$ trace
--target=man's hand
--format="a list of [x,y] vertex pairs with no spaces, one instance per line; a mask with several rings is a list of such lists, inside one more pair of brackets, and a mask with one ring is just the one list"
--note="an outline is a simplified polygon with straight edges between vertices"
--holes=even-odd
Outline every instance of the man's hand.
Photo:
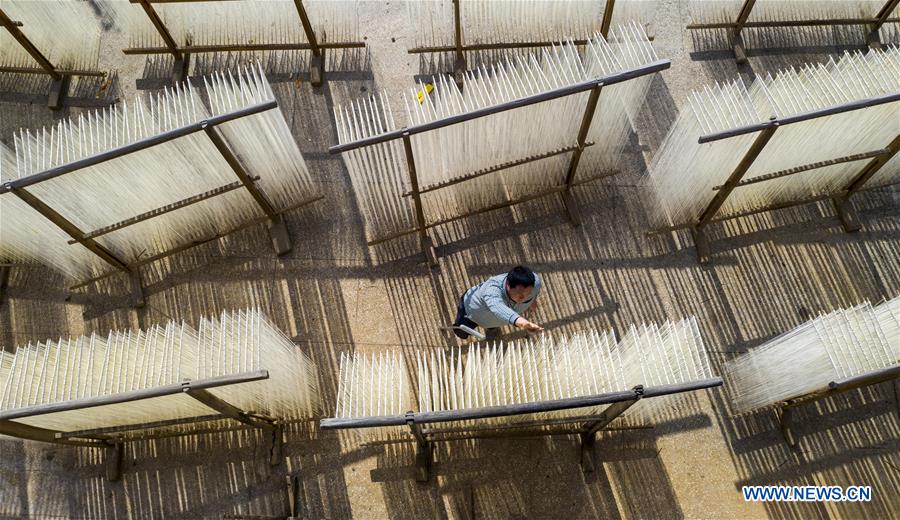
[[544,331],[544,328],[539,325],[529,321],[526,319],[520,316],[516,321],[514,325],[519,328],[523,329],[530,333],[535,333]]
[[530,322],[529,322],[524,326],[525,330],[529,333],[534,333],[543,332],[544,328],[537,324]]

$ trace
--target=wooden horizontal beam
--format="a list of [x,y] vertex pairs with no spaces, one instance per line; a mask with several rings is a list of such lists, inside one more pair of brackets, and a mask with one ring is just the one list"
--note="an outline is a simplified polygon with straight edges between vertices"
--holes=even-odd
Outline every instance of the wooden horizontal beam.
[[[263,43],[259,44],[229,44],[180,46],[176,47],[177,51],[184,54],[195,54],[225,52],[291,50],[313,50],[313,46],[308,43]],[[143,55],[168,54],[172,51],[166,47],[133,47],[122,50],[125,55]],[[343,49],[362,48],[366,46],[365,42],[327,42],[318,44],[319,49]]]
[[[571,152],[578,149],[578,145],[559,148],[545,153],[530,156],[520,159],[506,162],[461,175],[441,182],[428,185],[421,188],[419,193],[422,194],[441,189],[473,179],[495,172],[563,154]],[[402,194],[403,197],[411,196],[413,192],[409,191]],[[590,142],[586,142],[585,147],[593,146],[596,143]]]

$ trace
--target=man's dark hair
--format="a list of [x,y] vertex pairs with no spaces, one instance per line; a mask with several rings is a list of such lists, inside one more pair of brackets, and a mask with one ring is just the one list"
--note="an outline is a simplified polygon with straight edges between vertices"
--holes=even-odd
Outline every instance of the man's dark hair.
[[507,276],[507,281],[510,288],[514,288],[522,286],[527,287],[533,287],[535,284],[535,275],[533,271],[527,267],[519,265],[510,270]]

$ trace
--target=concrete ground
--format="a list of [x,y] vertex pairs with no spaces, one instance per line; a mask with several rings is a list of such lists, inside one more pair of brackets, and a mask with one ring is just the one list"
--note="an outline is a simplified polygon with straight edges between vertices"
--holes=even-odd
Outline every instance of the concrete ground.
[[[288,122],[325,197],[324,203],[287,215],[295,246],[289,256],[275,257],[260,227],[172,258],[142,273],[148,306],[134,311],[117,280],[66,298],[65,281],[41,267],[14,268],[0,313],[0,344],[6,348],[36,340],[154,324],[177,318],[196,323],[200,316],[255,304],[317,362],[326,415],[332,412],[341,352],[442,348],[452,343],[437,330],[451,319],[456,298],[465,288],[514,264],[526,262],[544,275],[547,289],[536,320],[559,332],[611,327],[620,333],[630,324],[696,315],[718,374],[726,360],[823,312],[868,300],[874,302],[900,294],[900,198],[895,190],[864,193],[854,202],[866,226],[861,233],[845,234],[828,204],[813,204],[713,226],[713,262],[700,267],[687,234],[646,238],[649,193],[643,171],[692,88],[739,74],[746,78],[792,64],[823,61],[846,48],[792,45],[777,52],[753,52],[748,66],[736,67],[729,52],[708,51],[709,42],[683,29],[688,21],[687,0],[660,0],[654,29],[658,55],[672,60],[672,67],[655,78],[622,174],[575,191],[585,211],[582,227],[568,225],[559,199],[547,198],[482,216],[436,234],[441,264],[431,272],[413,256],[414,243],[397,244],[401,260],[374,263],[342,159],[325,152],[336,140],[331,107],[379,88],[393,91],[412,85],[413,77],[446,66],[445,60],[409,56],[403,2],[361,2],[360,11],[368,52],[330,53],[328,82],[319,90],[309,86],[305,56],[269,55],[264,63]],[[361,447],[356,437],[297,425],[287,433],[286,462],[272,470],[268,463],[268,442],[254,433],[235,432],[130,444],[121,481],[106,481],[102,453],[6,438],[0,440],[0,518],[126,518],[276,516],[287,514],[286,477],[300,475],[304,513],[309,518],[800,518],[900,518],[900,427],[897,394],[887,383],[816,403],[798,411],[797,430],[803,435],[795,451],[782,442],[774,411],[732,418],[724,388],[694,394],[651,429],[602,433],[597,445],[598,472],[582,474],[575,437],[461,441],[439,445],[435,477],[427,485],[415,482],[409,445]],[[2,140],[10,144],[15,128],[33,128],[164,85],[167,61],[121,56],[124,36],[111,26],[104,42],[104,63],[119,72],[115,82],[79,82],[69,107],[57,114],[44,109],[41,83],[1,80]],[[869,503],[746,503],[739,487],[750,484],[871,485],[875,494]],[[192,75],[234,64],[232,57],[209,56],[196,60]],[[828,30],[825,40],[842,37]]]

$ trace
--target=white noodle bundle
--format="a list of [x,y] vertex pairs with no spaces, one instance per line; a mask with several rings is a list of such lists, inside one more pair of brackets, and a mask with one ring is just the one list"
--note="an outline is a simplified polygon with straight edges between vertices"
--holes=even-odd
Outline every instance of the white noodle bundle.
[[[264,44],[297,44],[308,43],[294,0],[234,0],[232,1],[155,3],[153,7],[178,45],[183,46],[189,42],[193,45]],[[358,0],[304,0],[304,5],[318,43],[328,43],[359,41]],[[133,4],[127,8],[126,15],[132,47],[164,47],[164,42],[139,4]]]
[[[336,409],[334,417],[343,418],[394,415],[402,415],[413,409],[406,366],[401,356],[394,351],[368,354],[357,353],[351,354],[341,353],[340,362]],[[364,435],[369,438],[378,439],[392,437],[403,431],[393,427],[366,429]]]
[[[714,188],[723,185],[759,133],[748,134],[704,144],[696,142],[700,136],[766,121],[770,116],[785,117],[878,96],[900,92],[900,49],[893,47],[885,51],[845,53],[840,59],[758,77],[748,90],[740,79],[693,92],[689,99],[689,107],[683,110],[656,154],[649,168],[651,179],[661,203],[658,225],[681,224],[695,221],[716,194]],[[898,134],[896,115],[900,102],[893,102],[796,123],[779,128],[744,177],[744,181],[803,165],[879,150],[886,147]],[[846,187],[866,163],[868,159],[840,163],[738,187],[729,196],[719,214],[726,215],[756,210],[775,204],[835,193]],[[867,184],[886,183],[898,177],[897,162],[892,161]]]
[[[694,318],[658,325],[653,324],[633,326],[618,344],[612,331],[590,331],[555,339],[549,335],[505,345],[501,343],[488,346],[470,346],[464,360],[460,351],[419,356],[419,403],[420,411],[455,410],[556,400],[627,390],[639,385],[652,387],[696,381],[714,377]],[[639,402],[624,415],[649,420],[670,398],[657,397]],[[606,405],[596,407],[547,412],[537,415],[542,418],[558,418],[600,413]],[[499,424],[531,420],[533,416],[512,416],[487,419],[491,423]]]
[[[206,134],[201,131],[30,186],[26,189],[86,233],[94,231],[180,201],[231,185],[230,191],[99,236],[95,240],[128,264],[216,234],[224,234],[250,220],[265,216]],[[16,153],[14,172],[7,173],[8,165],[4,164],[3,180],[25,177],[219,115],[275,99],[261,69],[253,68],[235,76],[218,74],[204,79],[209,93],[210,107],[205,106],[190,83],[110,109],[87,113],[36,132],[22,131],[15,135]],[[276,108],[215,127],[250,175],[260,177],[257,184],[278,211],[312,197],[312,180],[282,113]],[[87,278],[112,269],[82,255],[62,251],[84,248],[58,241],[58,231],[47,235],[41,248],[26,246],[34,242],[28,227],[4,226],[4,234],[0,243],[0,257],[43,262],[74,278]],[[4,213],[4,220],[34,222],[33,226],[46,226],[33,211],[21,212],[15,209],[23,205],[9,192],[0,197],[12,210]]]
[[[109,268],[106,262],[81,245],[68,245],[69,236],[17,197],[8,193],[0,195],[0,262],[30,262],[34,261],[47,265],[53,265],[60,271],[74,278],[85,278]],[[15,156],[13,151],[0,144],[0,182],[10,181],[16,178]]]
[[[694,318],[677,321],[633,327],[618,344],[613,331],[591,331],[555,338],[549,335],[505,344],[501,342],[490,345],[470,345],[465,353],[459,348],[449,351],[420,351],[416,353],[418,410],[424,412],[473,409],[581,397],[627,390],[639,385],[651,387],[697,381],[714,377]],[[403,414],[408,403],[398,397],[408,395],[405,388],[406,373],[393,367],[394,358],[386,359],[358,355],[342,364],[336,416],[343,418]],[[639,401],[626,415],[643,419],[651,417],[664,405],[666,398],[657,397]],[[539,413],[542,420],[600,413],[604,406]],[[478,420],[498,425],[533,420],[534,414]],[[405,433],[405,429],[394,429],[395,433]]]
[[[747,21],[812,20],[829,19],[873,18],[886,3],[882,0],[756,0]],[[745,1],[741,0],[689,0],[688,4],[691,23],[714,23],[735,22]]]
[[897,364],[900,360],[900,336],[896,320],[900,314],[900,297],[874,308],[867,302],[849,309],[838,310],[809,321],[725,364],[725,377],[737,413],[744,413],[763,408],[825,388],[831,382],[863,374]]
[[[600,30],[607,0],[461,0],[460,9],[463,42],[467,45],[498,43],[515,43],[587,38]],[[454,9],[452,0],[420,0],[407,2],[412,39],[416,47],[454,46]],[[646,25],[653,21],[657,0],[616,0],[612,20],[615,25],[633,21]]]
[[[525,341],[469,346],[464,357],[460,348],[445,352],[420,352],[417,357],[419,396],[419,407],[421,411],[459,410],[562,399],[625,390],[629,388],[622,370],[621,352],[617,348],[613,331],[591,331],[557,339],[549,335]],[[495,423],[533,419],[526,416],[513,416],[488,419]],[[584,414],[584,410],[565,410],[545,414],[549,417]]]
[[[1,0],[0,8],[11,20],[23,23],[19,29],[55,68],[98,71],[101,25],[89,2],[84,0]],[[4,28],[0,33],[0,67],[13,67],[39,68],[39,66],[27,52]]]
[[[857,19],[873,20],[886,4],[887,0],[756,0],[748,18],[747,23],[760,22],[811,21]],[[769,47],[778,35],[783,41],[780,46],[807,45],[820,41],[824,44],[840,43],[842,32],[853,36],[853,41],[862,42],[863,37],[870,29],[865,25],[845,25],[801,27],[744,27],[742,34],[746,47]],[[689,0],[688,7],[691,23],[735,23],[745,0]],[[898,36],[898,23],[886,23],[880,28],[881,42],[895,42]],[[889,17],[895,19],[900,15],[900,7],[895,6]],[[727,29],[711,29],[721,33]]]
[[[596,77],[635,68],[657,61],[656,55],[642,30],[636,25],[619,27],[609,42],[597,34],[588,44],[582,57],[574,45],[564,44],[532,56],[509,59],[503,64],[466,73],[462,92],[449,77],[435,77],[434,91],[418,100],[422,85],[408,91],[404,101],[410,125],[426,123],[578,83]],[[482,169],[574,146],[589,94],[586,92],[485,117],[411,136],[420,188],[445,182]],[[343,153],[365,221],[370,240],[414,226],[411,198],[402,196],[409,186],[402,141],[396,140]],[[488,174],[422,195],[427,222],[451,219],[475,210],[528,195],[547,187],[563,184],[571,153],[565,153]],[[631,127],[629,117],[638,111],[652,77],[648,75],[603,88],[587,139],[594,144],[584,150],[576,182],[601,173],[613,173],[619,161]],[[345,143],[397,129],[392,114],[394,110],[385,94],[379,94],[335,109],[339,142]]]
[[[282,419],[311,418],[319,408],[318,386],[314,363],[257,309],[224,313],[218,318],[202,318],[198,329],[174,321],[142,330],[112,331],[107,335],[92,335],[30,344],[18,348],[12,353],[0,352],[0,411],[116,394],[180,383],[186,379],[195,380],[265,370],[269,371],[269,379],[208,389],[213,394],[243,410]],[[216,414],[213,410],[186,395],[172,395],[163,397],[15,419],[31,426],[67,431],[150,422]]]

